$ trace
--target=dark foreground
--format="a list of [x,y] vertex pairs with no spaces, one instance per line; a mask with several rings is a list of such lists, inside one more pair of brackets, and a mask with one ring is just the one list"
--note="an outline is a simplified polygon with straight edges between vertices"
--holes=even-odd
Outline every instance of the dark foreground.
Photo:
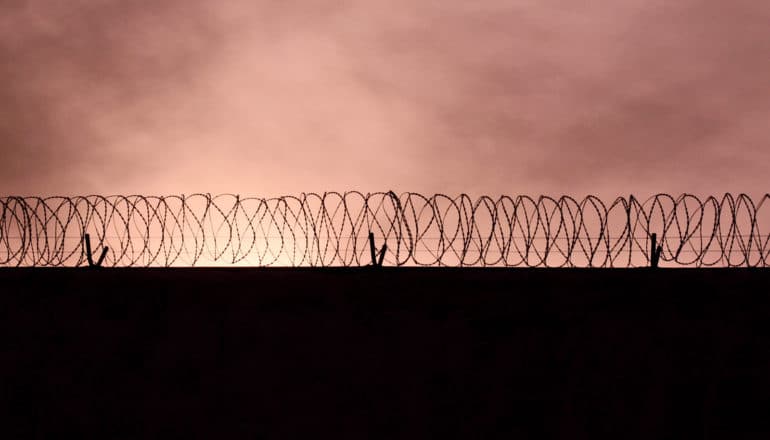
[[361,269],[0,269],[0,374],[2,438],[63,438],[65,434],[79,433],[102,438],[388,438],[673,438],[770,438],[770,344],[767,331],[770,314],[770,270],[631,270]]

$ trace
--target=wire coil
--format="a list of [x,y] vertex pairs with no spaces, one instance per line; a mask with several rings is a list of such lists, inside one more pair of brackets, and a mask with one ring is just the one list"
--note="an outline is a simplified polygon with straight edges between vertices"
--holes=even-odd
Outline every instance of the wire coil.
[[370,264],[368,234],[372,231],[379,242],[386,245],[385,265],[446,266],[599,267],[636,267],[649,265],[650,234],[657,233],[662,250],[660,261],[672,266],[736,266],[767,267],[770,262],[770,193],[756,201],[744,194],[701,199],[692,195],[659,194],[642,201],[632,196],[605,203],[594,195],[579,199],[568,197],[477,197],[396,193],[327,192],[268,198],[202,194],[163,196],[0,197],[0,266],[80,266],[86,263],[82,237],[89,233],[97,245],[110,247],[104,266],[189,266],[222,265],[278,266],[360,266]]

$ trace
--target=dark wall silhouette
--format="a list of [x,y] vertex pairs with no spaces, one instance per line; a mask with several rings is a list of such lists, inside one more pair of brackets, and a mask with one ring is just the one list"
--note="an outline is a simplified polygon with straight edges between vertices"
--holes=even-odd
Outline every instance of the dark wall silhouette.
[[763,331],[770,317],[769,271],[748,269],[680,270],[540,270],[363,268],[348,269],[0,269],[0,333],[2,337],[2,412],[8,420],[6,438],[52,438],[75,432],[107,438],[339,438],[706,438],[767,438],[770,428],[765,409],[770,398],[770,351]]

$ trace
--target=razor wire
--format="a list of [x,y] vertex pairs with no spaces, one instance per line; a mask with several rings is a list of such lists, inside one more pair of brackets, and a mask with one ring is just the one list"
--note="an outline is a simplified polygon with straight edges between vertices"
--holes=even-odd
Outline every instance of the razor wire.
[[633,196],[616,198],[607,204],[596,196],[574,197],[485,196],[477,197],[385,192],[368,193],[354,192],[313,193],[269,198],[203,194],[160,196],[126,195],[62,197],[0,197],[0,266],[82,266],[87,262],[83,236],[89,233],[95,246],[108,247],[104,266],[206,266],[229,265],[264,266],[363,266],[371,264],[374,256],[368,237],[371,232],[379,245],[385,245],[384,264],[393,266],[562,267],[637,267],[650,265],[651,234],[656,234],[662,248],[661,265],[695,267],[767,267],[770,262],[770,193],[756,200],[744,194],[702,198],[687,194],[677,196],[658,194],[641,201]]

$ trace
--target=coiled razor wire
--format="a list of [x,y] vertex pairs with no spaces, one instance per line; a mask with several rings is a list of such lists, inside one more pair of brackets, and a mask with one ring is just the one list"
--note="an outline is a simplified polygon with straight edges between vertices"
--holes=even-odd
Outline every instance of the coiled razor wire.
[[410,266],[632,267],[650,265],[650,236],[655,232],[662,247],[661,265],[701,267],[718,266],[767,267],[770,262],[770,193],[755,201],[745,194],[701,199],[692,195],[659,194],[642,201],[632,196],[605,203],[598,198],[503,196],[498,198],[402,193],[327,192],[270,198],[202,194],[167,196],[4,197],[0,199],[0,266],[80,266],[86,264],[83,236],[89,233],[95,245],[109,247],[104,266],[199,266],[224,265],[271,266],[361,266],[371,264],[369,234],[373,233],[379,245],[386,244],[385,265]]

